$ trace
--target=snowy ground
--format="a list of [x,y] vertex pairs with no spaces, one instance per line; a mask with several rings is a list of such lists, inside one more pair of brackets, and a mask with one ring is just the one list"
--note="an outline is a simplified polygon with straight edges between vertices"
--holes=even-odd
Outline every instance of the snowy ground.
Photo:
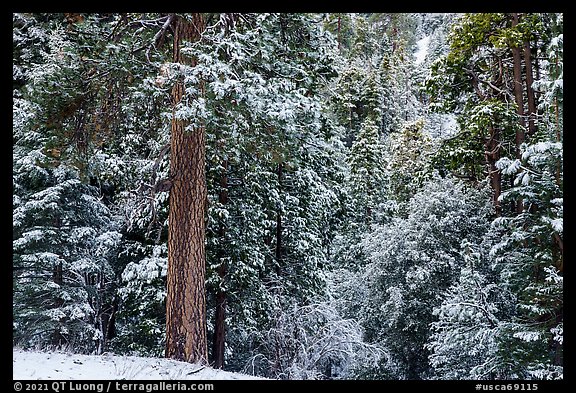
[[258,377],[237,373],[223,371],[188,363],[159,358],[144,358],[140,357],[107,355],[97,356],[80,355],[58,352],[23,351],[15,348],[13,352],[13,380],[44,380],[48,379],[61,380],[96,380],[100,379],[113,380],[184,380],[188,379],[199,380],[229,380],[252,379],[264,379]]

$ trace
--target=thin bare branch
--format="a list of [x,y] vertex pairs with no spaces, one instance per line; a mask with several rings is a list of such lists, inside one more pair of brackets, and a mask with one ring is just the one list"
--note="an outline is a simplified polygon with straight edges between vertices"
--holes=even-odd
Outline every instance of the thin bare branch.
[[175,18],[175,14],[170,14],[166,19],[162,27],[155,35],[153,39],[146,52],[146,57],[149,63],[151,62],[150,57],[150,52],[152,48],[157,49],[162,41],[163,42],[166,33],[172,24]]

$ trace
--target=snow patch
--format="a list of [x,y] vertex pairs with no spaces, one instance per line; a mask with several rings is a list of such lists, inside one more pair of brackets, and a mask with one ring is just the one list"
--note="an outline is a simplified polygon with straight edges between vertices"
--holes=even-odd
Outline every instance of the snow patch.
[[76,379],[83,380],[187,380],[227,380],[266,379],[245,374],[229,372],[201,366],[201,365],[160,358],[149,358],[130,356],[102,355],[85,355],[57,352],[26,351],[13,348],[13,380],[72,380]]
[[430,36],[425,36],[424,38],[420,39],[417,43],[418,48],[414,55],[415,57],[415,64],[419,64],[423,62],[428,52],[428,49],[430,41]]

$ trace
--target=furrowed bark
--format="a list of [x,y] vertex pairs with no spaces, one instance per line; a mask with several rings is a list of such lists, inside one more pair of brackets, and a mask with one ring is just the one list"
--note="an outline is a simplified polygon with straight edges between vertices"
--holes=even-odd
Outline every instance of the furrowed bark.
[[[168,259],[166,314],[166,357],[189,362],[207,363],[206,305],[205,284],[205,221],[207,192],[206,187],[205,162],[205,131],[203,126],[197,126],[187,131],[188,122],[177,117],[176,110],[185,95],[184,81],[180,79],[175,85],[172,92],[174,107],[171,128],[171,143],[170,174],[172,181],[169,203]],[[192,14],[190,21],[177,16],[174,21],[174,62],[194,66],[195,61],[184,57],[180,50],[183,41],[198,41],[205,25],[201,14]],[[201,83],[197,87],[201,94],[203,89]]]

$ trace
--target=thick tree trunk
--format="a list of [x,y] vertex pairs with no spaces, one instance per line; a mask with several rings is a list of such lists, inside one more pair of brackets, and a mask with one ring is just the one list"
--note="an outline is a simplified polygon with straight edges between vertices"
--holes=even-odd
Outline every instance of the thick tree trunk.
[[[172,179],[169,202],[168,265],[166,311],[166,357],[189,362],[207,363],[206,307],[205,292],[205,216],[207,195],[205,173],[205,131],[202,126],[186,131],[187,122],[175,116],[176,108],[184,96],[185,88],[183,80],[179,80],[173,88],[174,114],[171,129],[171,144],[170,175]],[[200,33],[205,28],[201,14],[193,14],[191,20],[185,20],[176,16],[174,23],[174,62],[194,65],[194,60],[185,60],[180,51],[181,41],[198,41]]]
[[[220,264],[217,271],[220,281],[220,285],[216,291],[216,305],[215,322],[213,342],[212,352],[215,369],[224,367],[225,355],[226,310],[227,298],[226,290],[222,287],[227,273],[227,266],[223,257],[225,256],[221,248],[220,253]],[[227,177],[228,163],[225,159],[223,163],[223,172],[220,181],[219,203],[224,206],[228,204],[228,179]],[[220,226],[218,235],[223,243],[226,235],[226,228],[223,222]]]

